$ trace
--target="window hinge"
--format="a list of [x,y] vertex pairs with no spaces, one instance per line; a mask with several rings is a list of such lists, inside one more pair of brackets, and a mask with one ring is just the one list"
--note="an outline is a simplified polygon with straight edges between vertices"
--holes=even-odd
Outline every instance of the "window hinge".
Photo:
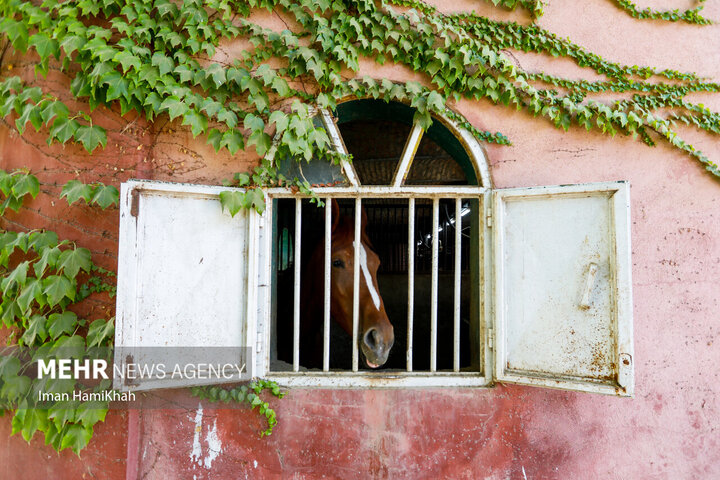
[[486,223],[487,227],[492,227],[492,214],[490,213],[489,212],[486,216]]
[[490,349],[494,349],[494,330],[493,328],[489,328],[488,331],[488,346]]
[[131,205],[130,212],[131,216],[136,217],[138,216],[139,212],[139,196],[140,192],[139,189],[133,189],[131,192]]
[[261,332],[258,332],[257,337],[256,349],[256,353],[260,353],[262,348],[263,340],[263,336]]

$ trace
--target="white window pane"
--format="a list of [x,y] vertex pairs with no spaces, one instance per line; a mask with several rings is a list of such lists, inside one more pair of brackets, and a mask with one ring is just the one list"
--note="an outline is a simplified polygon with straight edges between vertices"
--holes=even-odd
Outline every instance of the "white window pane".
[[502,190],[495,193],[495,238],[497,339],[496,378],[503,381],[624,395],[632,395],[632,323],[630,301],[628,186],[623,183]]
[[[121,203],[121,240],[119,256],[116,345],[116,361],[126,361],[129,354],[136,363],[142,360],[153,363],[172,359],[179,351],[176,347],[204,347],[183,350],[182,354],[195,363],[225,360],[236,362],[238,358],[226,358],[232,351],[236,356],[241,350],[222,350],[218,347],[244,347],[249,345],[247,321],[248,234],[250,212],[243,210],[233,218],[221,209],[218,193],[227,188],[171,184],[156,182],[130,182],[124,184]],[[164,388],[206,383],[227,383],[186,379],[182,381],[167,379],[140,381],[133,384],[133,389]]]

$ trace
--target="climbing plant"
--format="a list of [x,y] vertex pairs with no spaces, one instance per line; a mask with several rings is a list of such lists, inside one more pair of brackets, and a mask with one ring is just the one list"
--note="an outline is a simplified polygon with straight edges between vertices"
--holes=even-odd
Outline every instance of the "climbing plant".
[[[614,63],[540,27],[533,20],[543,15],[547,2],[536,0],[486,0],[500,8],[526,10],[531,20],[524,23],[498,21],[473,13],[443,13],[421,0],[181,0],[46,0],[40,1],[0,0],[0,30],[4,42],[0,59],[0,118],[22,135],[28,127],[45,134],[48,144],[76,142],[92,153],[109,142],[106,129],[94,122],[93,109],[105,105],[142,115],[149,122],[172,120],[219,151],[253,150],[264,160],[251,172],[240,172],[227,184],[246,188],[221,193],[220,202],[233,215],[243,208],[265,209],[260,186],[289,186],[310,194],[310,186],[279,174],[276,160],[290,157],[302,162],[318,158],[340,161],[325,131],[312,123],[316,108],[335,109],[337,100],[351,96],[405,102],[416,109],[415,122],[428,129],[434,113],[450,117],[483,142],[508,145],[512,142],[503,133],[479,130],[447,105],[462,98],[485,100],[543,118],[561,129],[579,128],[636,137],[650,146],[662,140],[702,164],[711,175],[720,176],[718,165],[679,135],[681,123],[712,134],[720,134],[720,114],[688,99],[693,92],[718,92],[720,86],[689,72]],[[113,292],[112,273],[94,266],[87,250],[57,238],[52,232],[3,232],[0,243],[2,322],[15,330],[17,343],[46,346],[64,342],[109,344],[112,330],[111,319],[79,320],[68,309],[93,291]],[[15,362],[0,364],[0,402],[16,411],[12,427],[28,440],[38,429],[55,448],[72,447],[78,452],[90,439],[93,424],[105,415],[84,416],[82,406],[62,414],[27,412],[21,398],[33,389]],[[604,78],[598,81],[575,80],[519,68],[508,57],[512,50],[562,57]],[[39,182],[29,171],[0,174],[0,188],[4,196],[0,212],[19,210],[25,197],[38,195]],[[196,389],[192,393],[210,399],[247,401],[267,417],[270,430],[276,423],[274,412],[257,396],[264,387],[279,396],[276,386],[258,382],[248,389]],[[63,187],[60,197],[104,208],[118,203],[115,186],[72,180]],[[635,18],[705,24],[710,22],[701,15],[702,1],[686,12],[641,10],[628,0],[608,0]],[[402,65],[423,76],[424,80],[402,82],[346,74],[359,71],[361,60]],[[288,27],[277,31],[261,24],[254,14],[262,9],[276,13]],[[33,65],[36,80],[14,74],[12,50]],[[67,75],[69,94],[40,79],[52,69]],[[240,40],[246,46],[229,59],[221,47]]]

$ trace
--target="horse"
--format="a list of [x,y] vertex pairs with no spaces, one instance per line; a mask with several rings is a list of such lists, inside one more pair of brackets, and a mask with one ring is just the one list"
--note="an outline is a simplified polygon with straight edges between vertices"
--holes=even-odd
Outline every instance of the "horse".
[[[387,360],[394,341],[394,329],[386,313],[384,303],[378,289],[377,272],[380,265],[380,259],[373,249],[369,238],[366,232],[367,216],[363,209],[362,214],[359,259],[359,326],[358,347],[363,356],[368,367],[375,369],[383,365]],[[332,319],[348,334],[352,336],[353,322],[354,222],[345,215],[341,215],[337,201],[332,199],[331,234],[331,280],[330,311]],[[301,335],[305,347],[310,349],[311,364],[320,365],[322,354],[322,346],[325,264],[324,236],[314,247],[303,271],[301,286]]]

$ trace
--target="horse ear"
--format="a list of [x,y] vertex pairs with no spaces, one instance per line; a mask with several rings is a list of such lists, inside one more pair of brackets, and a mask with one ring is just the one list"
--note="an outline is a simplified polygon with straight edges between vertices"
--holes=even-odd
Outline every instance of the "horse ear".
[[331,219],[332,225],[331,232],[333,232],[334,233],[339,223],[340,217],[339,205],[336,199],[333,198],[331,201],[332,217],[332,221]]

